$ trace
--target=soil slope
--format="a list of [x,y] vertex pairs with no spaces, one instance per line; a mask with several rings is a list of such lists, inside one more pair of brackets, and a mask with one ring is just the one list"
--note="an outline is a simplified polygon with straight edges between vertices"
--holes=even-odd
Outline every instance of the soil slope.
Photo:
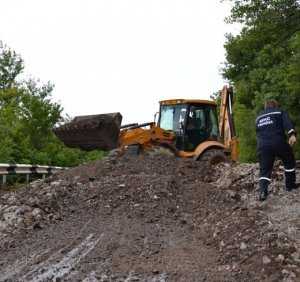
[[272,193],[266,203],[259,203],[256,198],[258,165],[240,165],[224,164],[212,167],[206,166],[203,163],[180,159],[164,154],[151,154],[136,157],[112,155],[101,161],[75,168],[53,176],[44,181],[37,181],[15,192],[0,191],[0,277],[0,281],[220,281],[300,281],[300,220],[299,191],[287,192],[283,191],[283,169],[278,165],[274,172],[274,182],[271,187]]

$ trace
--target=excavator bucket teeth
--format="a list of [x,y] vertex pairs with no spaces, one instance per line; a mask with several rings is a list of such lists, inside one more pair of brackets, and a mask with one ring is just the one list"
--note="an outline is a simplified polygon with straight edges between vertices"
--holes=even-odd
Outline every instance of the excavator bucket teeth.
[[113,149],[117,147],[122,119],[122,115],[119,113],[111,113],[109,114],[103,114],[83,116],[79,116],[75,117],[72,121],[54,129],[54,132],[56,135],[66,146],[74,148],[80,148],[87,151],[94,150],[94,149],[109,150]]

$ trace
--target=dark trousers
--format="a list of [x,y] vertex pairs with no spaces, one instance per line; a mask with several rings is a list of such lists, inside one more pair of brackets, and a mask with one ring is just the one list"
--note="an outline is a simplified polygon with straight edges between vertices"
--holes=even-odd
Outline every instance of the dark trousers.
[[278,158],[283,161],[285,172],[285,180],[286,190],[290,190],[296,187],[295,159],[293,151],[289,144],[285,143],[278,144],[262,146],[258,149],[258,153],[260,166],[260,177],[259,181],[260,187],[260,191],[267,191],[269,184],[271,181],[271,176],[274,163],[275,159]]

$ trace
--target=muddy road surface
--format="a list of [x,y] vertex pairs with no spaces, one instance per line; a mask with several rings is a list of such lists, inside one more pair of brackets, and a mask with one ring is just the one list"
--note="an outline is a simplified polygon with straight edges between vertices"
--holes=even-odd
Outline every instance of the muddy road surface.
[[75,168],[53,176],[44,181],[37,181],[15,192],[0,191],[0,281],[186,281],[299,281],[300,273],[300,211],[298,190],[288,193],[282,190],[283,172],[279,165],[275,170],[271,196],[266,203],[259,203],[256,198],[257,178],[258,169],[256,165],[233,165],[227,164],[211,167],[189,160],[177,159],[168,155],[154,153],[136,157],[120,157],[113,154],[101,161]]

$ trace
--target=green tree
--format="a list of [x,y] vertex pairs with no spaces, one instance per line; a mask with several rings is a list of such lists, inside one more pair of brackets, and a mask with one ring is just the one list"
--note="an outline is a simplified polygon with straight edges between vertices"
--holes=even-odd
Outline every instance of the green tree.
[[103,152],[97,151],[87,153],[79,150],[66,148],[56,137],[51,130],[57,122],[62,121],[62,106],[52,101],[51,94],[54,86],[50,83],[43,84],[36,80],[18,80],[19,75],[24,71],[24,63],[20,56],[0,42],[0,162],[9,163],[25,163],[67,166],[74,166],[87,161],[96,159],[103,156]]
[[[223,74],[235,87],[236,97],[236,121],[241,143],[241,161],[256,161],[256,140],[254,127],[255,117],[262,109],[264,100],[268,98],[273,98],[278,100],[284,109],[289,112],[293,120],[299,129],[300,123],[299,109],[300,97],[300,12],[300,3],[296,0],[230,0],[233,4],[230,17],[226,18],[229,23],[234,23],[238,22],[244,24],[240,34],[234,36],[229,34],[225,43],[226,55],[226,61]],[[300,144],[298,143],[296,150],[298,156],[300,156]]]

